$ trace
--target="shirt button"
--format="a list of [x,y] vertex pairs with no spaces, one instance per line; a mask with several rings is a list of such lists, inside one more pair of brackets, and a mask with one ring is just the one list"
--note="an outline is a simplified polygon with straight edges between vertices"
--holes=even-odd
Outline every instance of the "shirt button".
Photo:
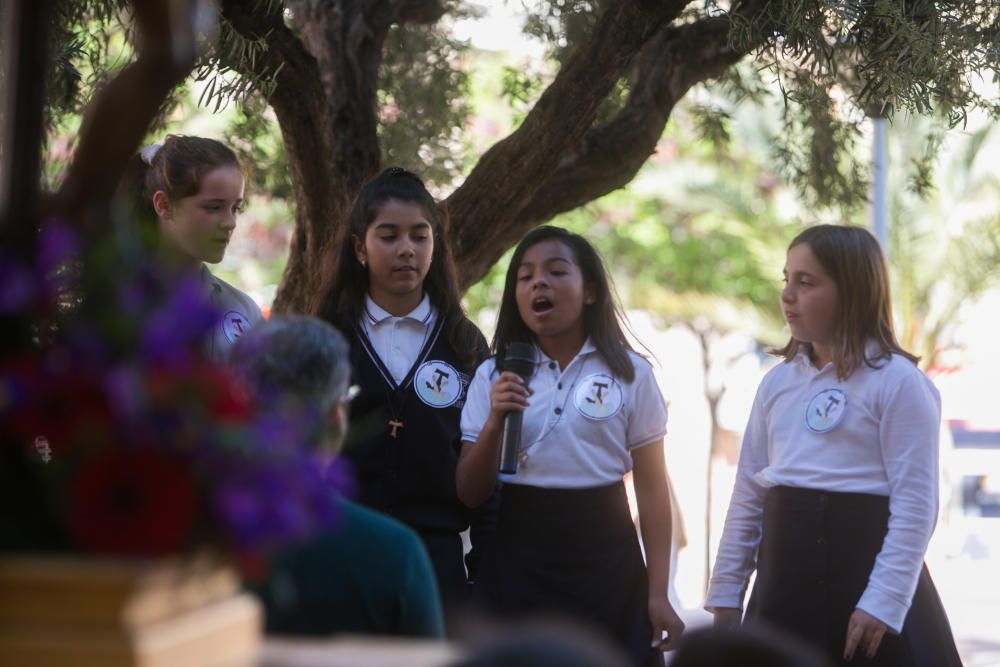
[[560,391],[563,387],[562,383],[560,381],[557,386],[557,387]]
[[554,411],[556,415],[560,415],[562,413],[562,409],[558,407],[554,409]]
[[549,368],[553,370],[557,369],[557,365],[555,361],[550,361],[549,364]]

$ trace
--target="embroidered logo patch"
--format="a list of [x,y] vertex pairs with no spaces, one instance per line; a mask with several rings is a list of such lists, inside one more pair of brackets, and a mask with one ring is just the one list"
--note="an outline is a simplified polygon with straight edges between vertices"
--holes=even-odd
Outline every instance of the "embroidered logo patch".
[[608,419],[617,413],[623,404],[623,394],[620,384],[610,375],[599,373],[588,376],[581,381],[574,395],[574,402],[576,407],[582,414],[591,419],[600,420]]
[[845,393],[839,389],[832,388],[821,391],[808,402],[806,413],[806,424],[811,431],[818,433],[824,433],[833,430],[842,420],[846,410],[847,401]]
[[448,407],[456,403],[461,396],[463,384],[459,372],[453,367],[447,363],[439,360],[430,360],[421,365],[414,378],[414,388],[420,400],[429,406],[437,408]]
[[235,310],[228,310],[222,318],[222,327],[227,340],[231,343],[235,342],[246,330],[250,328],[250,322],[243,314]]

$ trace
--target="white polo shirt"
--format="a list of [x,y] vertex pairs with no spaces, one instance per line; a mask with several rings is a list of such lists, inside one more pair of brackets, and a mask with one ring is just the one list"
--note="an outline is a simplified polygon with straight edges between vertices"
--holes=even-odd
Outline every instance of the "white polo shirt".
[[[536,367],[528,385],[534,392],[524,413],[522,432],[522,456],[518,471],[515,475],[499,474],[501,481],[548,488],[589,488],[618,482],[632,467],[631,451],[662,439],[666,432],[666,407],[649,363],[637,353],[629,353],[635,372],[635,381],[628,383],[616,378],[588,338],[574,359],[562,370],[536,346]],[[489,415],[491,388],[498,376],[494,357],[480,364],[469,387],[461,419],[462,440],[475,443]]]
[[207,266],[203,264],[201,274],[202,284],[213,307],[221,314],[221,318],[212,331],[207,344],[207,354],[213,361],[224,362],[228,359],[229,349],[242,334],[251,327],[264,320],[260,307],[246,294],[211,273]]
[[766,375],[759,386],[743,441],[736,481],[705,606],[740,608],[761,537],[762,503],[768,487],[781,485],[838,492],[855,492],[888,496],[890,515],[888,531],[865,590],[857,606],[884,622],[898,634],[908,611],[937,514],[938,490],[938,441],[941,415],[939,393],[930,380],[910,361],[895,354],[877,370],[863,364],[845,381],[839,381],[832,363],[816,370],[804,351],[788,363],[780,363]]
[[415,363],[437,318],[437,311],[431,303],[428,295],[424,294],[423,299],[413,311],[401,317],[394,316],[374,302],[370,296],[366,296],[365,307],[360,324],[382,362],[390,372],[397,384],[401,383]]

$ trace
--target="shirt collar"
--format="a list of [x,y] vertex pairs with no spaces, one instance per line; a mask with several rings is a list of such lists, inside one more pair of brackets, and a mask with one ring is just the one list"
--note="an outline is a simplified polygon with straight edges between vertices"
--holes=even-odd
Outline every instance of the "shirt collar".
[[203,286],[205,287],[206,291],[214,291],[216,292],[221,291],[222,287],[218,278],[215,277],[204,263],[202,263],[200,268],[199,275]]
[[[580,350],[571,362],[577,359],[596,352],[598,351],[589,337],[588,337],[583,344]],[[536,365],[547,364],[553,360],[547,356],[537,343],[535,343],[536,355]]]
[[[392,318],[396,317],[381,307],[366,294],[365,301],[365,309],[368,320],[372,325],[380,324]],[[408,319],[422,323],[426,323],[432,314],[433,309],[428,296],[425,292],[422,299],[415,309],[406,315],[395,319]]]
[[[806,344],[800,343],[794,360],[804,368],[813,370],[815,372],[819,372],[832,365],[831,361],[822,369],[816,369],[811,362],[809,353],[810,347]],[[868,360],[882,354],[882,348],[876,339],[868,339],[865,346],[865,356]]]

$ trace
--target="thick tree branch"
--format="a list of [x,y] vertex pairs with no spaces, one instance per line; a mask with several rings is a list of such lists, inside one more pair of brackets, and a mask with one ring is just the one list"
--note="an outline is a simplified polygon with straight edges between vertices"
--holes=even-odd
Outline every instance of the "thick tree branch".
[[593,122],[598,108],[646,42],[663,26],[675,18],[688,2],[684,0],[645,2],[630,0],[610,4],[587,41],[578,48],[564,65],[518,129],[484,154],[466,180],[447,200],[454,224],[451,234],[461,285],[466,286],[478,279],[503,249],[513,245],[525,229],[514,221],[518,214],[558,167],[560,156],[579,142]]
[[[134,2],[134,18],[139,34],[137,59],[125,68],[96,95],[86,110],[81,128],[79,145],[63,183],[50,206],[66,215],[95,235],[105,230],[107,219],[104,209],[109,203],[129,160],[133,155],[164,100],[175,86],[184,80],[193,67],[197,56],[192,25],[169,21],[169,2]],[[190,48],[177,48],[186,43]]]
[[725,45],[730,21],[723,17],[715,17],[690,24],[665,28],[644,49],[637,68],[637,78],[625,107],[609,122],[591,129],[576,150],[566,156],[552,177],[524,208],[518,218],[529,228],[611,192],[628,184],[653,153],[674,106],[693,85],[719,75],[746,55]]
[[[517,239],[534,227],[563,212],[571,210],[625,185],[631,180],[653,152],[674,105],[694,84],[719,75],[745,55],[730,48],[727,39],[731,19],[727,16],[718,16],[679,26],[664,26],[645,45],[636,60],[634,80],[629,98],[621,111],[607,123],[591,128],[574,147],[558,155],[559,162],[550,175],[515,214],[505,222],[504,239],[498,240],[485,229],[467,230],[479,236],[473,251],[460,255],[460,281],[463,288],[477,282],[511,245],[505,238]],[[760,12],[767,0],[753,0],[741,4],[737,10],[744,19],[753,20]]]

